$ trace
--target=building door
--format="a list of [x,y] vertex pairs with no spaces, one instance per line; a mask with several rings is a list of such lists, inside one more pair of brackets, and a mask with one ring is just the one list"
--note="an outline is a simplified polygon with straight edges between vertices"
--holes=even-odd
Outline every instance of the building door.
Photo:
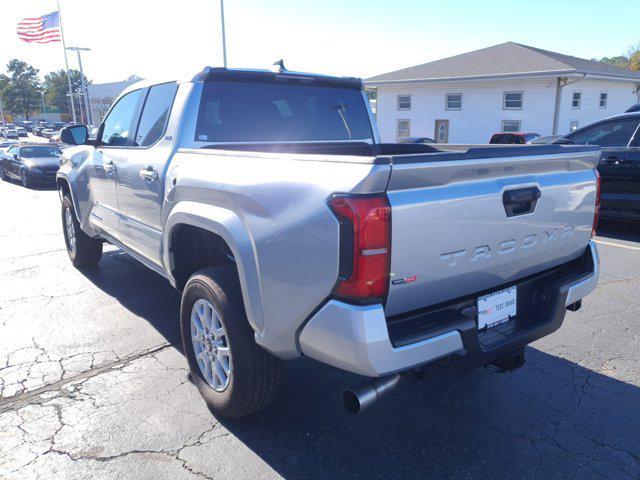
[[449,120],[435,120],[435,124],[434,137],[437,143],[448,143],[449,131]]

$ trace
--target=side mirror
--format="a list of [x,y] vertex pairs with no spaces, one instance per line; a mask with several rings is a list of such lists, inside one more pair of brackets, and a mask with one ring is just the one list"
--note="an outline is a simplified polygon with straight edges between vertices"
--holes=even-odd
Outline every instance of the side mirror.
[[89,135],[87,126],[83,125],[72,125],[74,126],[64,127],[60,132],[60,141],[63,143],[73,145],[86,145]]
[[19,155],[16,153],[14,153],[13,156],[15,160],[19,160]]

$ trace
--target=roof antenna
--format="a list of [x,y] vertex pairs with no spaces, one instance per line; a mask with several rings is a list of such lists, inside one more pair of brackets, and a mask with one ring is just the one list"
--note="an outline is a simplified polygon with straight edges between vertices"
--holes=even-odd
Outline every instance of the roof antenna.
[[272,70],[280,72],[286,71],[286,70],[283,59],[280,59],[272,64]]

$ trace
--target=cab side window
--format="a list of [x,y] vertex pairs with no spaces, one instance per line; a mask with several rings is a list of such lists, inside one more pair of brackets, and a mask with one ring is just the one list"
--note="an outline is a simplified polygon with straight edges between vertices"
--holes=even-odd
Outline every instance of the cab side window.
[[142,90],[137,90],[127,94],[118,100],[104,121],[100,137],[100,144],[108,146],[125,146],[130,144],[131,131],[134,125],[135,116],[142,94]]
[[628,118],[611,121],[587,128],[566,137],[575,144],[591,145],[595,145],[603,147],[626,147],[631,139],[640,122],[639,118]]
[[144,105],[137,132],[135,136],[134,146],[148,146],[152,145],[161,138],[165,130],[169,116],[177,90],[177,84],[174,82],[164,84],[156,85],[150,88]]

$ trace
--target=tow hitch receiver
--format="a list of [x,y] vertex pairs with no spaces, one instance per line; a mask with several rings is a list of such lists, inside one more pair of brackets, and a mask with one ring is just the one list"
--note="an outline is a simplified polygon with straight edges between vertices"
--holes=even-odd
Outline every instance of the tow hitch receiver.
[[524,347],[520,347],[498,358],[485,366],[488,370],[500,373],[504,373],[513,371],[523,366],[525,361],[524,351]]

